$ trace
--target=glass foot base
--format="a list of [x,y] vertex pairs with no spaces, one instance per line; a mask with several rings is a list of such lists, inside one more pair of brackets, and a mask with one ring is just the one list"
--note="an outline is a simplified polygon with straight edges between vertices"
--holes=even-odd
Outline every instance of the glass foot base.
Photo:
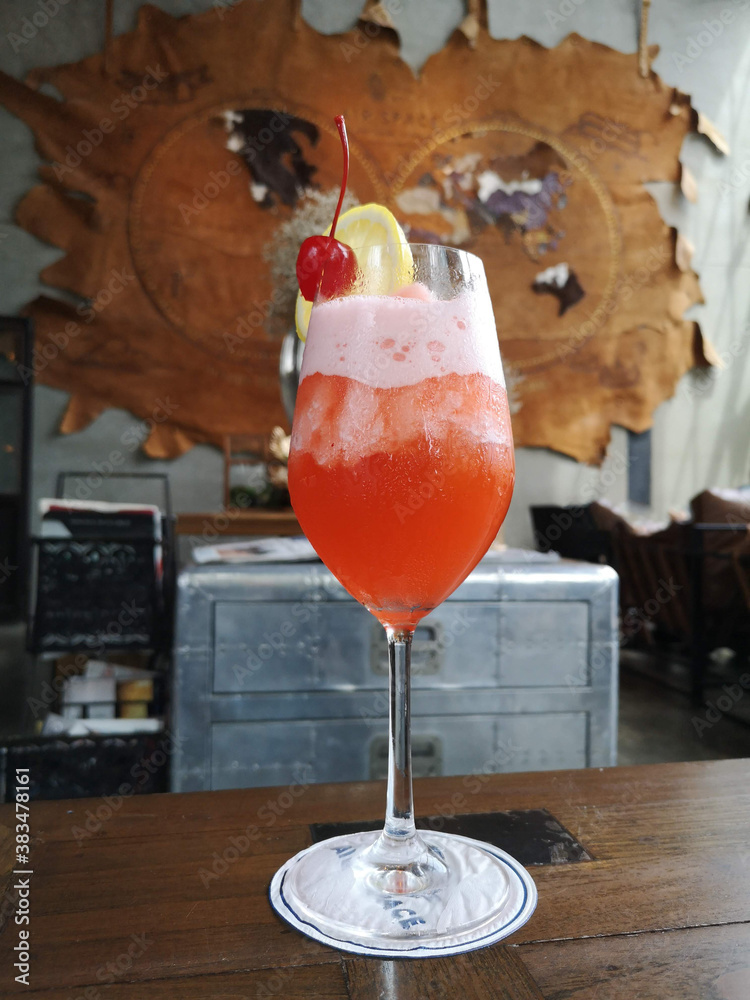
[[278,870],[271,883],[270,900],[277,913],[297,930],[320,942],[345,951],[381,957],[412,957],[447,956],[486,947],[510,935],[527,921],[535,909],[538,894],[530,876],[520,864],[495,846],[455,835],[419,831],[429,857],[426,879],[400,878],[398,866],[384,880],[383,867],[371,864],[380,834],[371,832],[332,838],[300,852]]

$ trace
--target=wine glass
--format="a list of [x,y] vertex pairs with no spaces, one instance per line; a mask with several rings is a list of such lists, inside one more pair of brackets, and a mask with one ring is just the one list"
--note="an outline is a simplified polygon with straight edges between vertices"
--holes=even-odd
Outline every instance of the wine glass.
[[271,903],[282,917],[306,935],[347,951],[384,957],[444,955],[486,946],[513,932],[530,917],[536,902],[535,886],[525,870],[500,849],[465,837],[415,830],[410,754],[410,655],[416,624],[455,590],[486,553],[508,510],[514,482],[514,457],[510,419],[493,312],[482,263],[476,256],[454,248],[421,244],[384,244],[355,249],[360,272],[355,287],[327,299],[319,292],[312,309],[295,410],[289,465],[289,494],[302,529],[331,573],[384,625],[388,643],[390,736],[385,829],[337,837],[300,852],[277,872],[271,884]]

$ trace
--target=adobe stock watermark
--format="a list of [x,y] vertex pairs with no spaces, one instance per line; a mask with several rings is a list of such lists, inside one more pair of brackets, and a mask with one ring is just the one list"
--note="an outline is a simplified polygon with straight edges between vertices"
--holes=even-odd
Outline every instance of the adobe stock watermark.
[[[181,202],[178,206],[183,223],[188,226],[194,217],[200,215],[229,185],[233,178],[244,173],[243,165],[235,156],[226,162],[223,169],[210,171],[206,182],[201,188],[195,187],[192,192],[193,196],[190,202]],[[266,124],[253,137],[232,132],[226,146],[235,153],[241,154],[246,164],[251,163],[287,128],[293,116],[277,110]],[[241,120],[241,115],[227,110],[224,114],[226,121]],[[252,188],[253,183],[251,178],[250,183]]]
[[234,353],[238,345],[253,338],[256,330],[263,325],[273,309],[284,302],[284,291],[277,287],[268,298],[258,305],[254,305],[245,316],[240,316],[235,323],[234,330],[225,330],[222,335],[223,343],[230,354]]
[[633,134],[624,123],[618,122],[608,117],[604,118],[592,112],[586,112],[579,121],[578,130],[585,140],[571,148],[570,158],[574,165],[580,169],[585,169],[607,150],[614,148],[632,155],[637,154],[639,143],[638,136]]
[[[22,364],[18,368],[18,373],[26,386],[33,377],[40,374],[68,348],[72,340],[80,336],[83,330],[80,324],[71,320],[66,322],[63,329],[50,334],[47,342],[41,347],[34,347],[32,353],[32,361],[30,369]],[[136,281],[136,276],[123,268],[112,268],[108,280],[89,302],[78,304],[76,311],[86,324],[91,324],[98,315],[120,294],[132,283]]]
[[101,803],[94,809],[86,809],[83,826],[75,825],[71,828],[71,833],[79,846],[84,841],[93,837],[101,831],[103,827],[122,807],[124,801],[137,793],[138,788],[143,787],[153,775],[163,767],[181,744],[187,741],[187,737],[178,737],[169,731],[160,742],[156,749],[132,766],[129,773],[130,779],[119,784],[116,794],[102,796]]
[[[284,305],[286,293],[283,288],[276,286],[270,296],[261,302],[253,304],[246,314],[238,317],[235,321],[233,329],[227,329],[222,332],[222,339],[225,347],[229,354],[234,354],[237,347],[254,338],[257,330],[261,328],[273,311]],[[375,371],[382,371],[390,364],[386,357],[375,359],[380,363],[374,368],[368,366],[362,377],[366,379]],[[302,266],[300,273],[311,273],[315,267],[314,259],[310,258]]]
[[734,191],[740,190],[750,182],[750,155],[746,155],[741,163],[737,163],[732,168],[727,179],[721,181],[718,185],[718,190],[721,197],[724,197]]
[[750,688],[750,673],[743,673],[735,684],[722,684],[722,693],[713,700],[708,702],[703,717],[694,716],[691,721],[698,736],[702,738],[705,732],[711,729],[723,719],[742,699]]
[[[377,23],[373,21],[366,21],[364,24],[360,24],[358,33],[354,38],[339,42],[339,47],[344,58],[347,63],[362,53],[372,41],[380,35],[383,29],[391,26],[386,23]],[[386,20],[390,20],[394,14],[400,14],[404,8],[404,0],[383,0],[378,6]]]
[[402,184],[409,176],[416,165],[437,147],[451,140],[457,133],[457,129],[470,123],[472,117],[486,100],[503,85],[489,73],[474,78],[476,83],[472,91],[461,100],[452,104],[444,110],[438,123],[427,137],[415,147],[411,153],[396,170],[386,173],[385,180],[388,185]]
[[247,650],[244,663],[233,663],[232,672],[239,683],[243,683],[258,672],[264,664],[271,660],[279,653],[285,653],[287,646],[287,641],[295,635],[299,627],[308,623],[313,613],[310,607],[302,602],[297,602],[291,609],[289,618],[280,624],[277,630],[268,630],[262,635],[262,640],[254,650]]
[[194,188],[191,203],[181,202],[178,206],[183,223],[188,226],[194,217],[198,215],[229,186],[232,178],[241,175],[243,171],[243,166],[237,159],[233,158],[226,162],[224,168],[217,171],[212,170],[209,174],[209,180],[203,185],[202,189]]
[[688,374],[688,378],[682,381],[678,390],[681,395],[690,399],[700,397],[710,390],[717,382],[746,351],[750,334],[750,325],[744,330],[744,338],[733,340],[726,350],[719,352],[718,357],[723,367],[709,365],[693,369]]
[[[144,932],[138,935],[133,933],[123,951],[110,960],[96,969],[93,976],[101,985],[110,985],[126,976],[132,969],[137,959],[143,956],[153,943]],[[71,996],[71,1000],[104,1000],[104,994],[97,986],[87,986],[76,997]],[[107,991],[107,997],[111,993]]]
[[618,451],[608,456],[596,482],[587,484],[582,491],[580,503],[554,513],[551,518],[551,522],[544,531],[535,530],[534,535],[538,550],[547,553],[561,537],[563,533],[571,528],[586,512],[591,503],[596,501],[619,480],[627,473],[630,467],[630,462],[627,455]]
[[[478,771],[465,776],[462,780],[462,785],[470,797],[474,796],[483,790],[495,775],[507,767],[524,748],[514,744],[511,737],[500,741],[493,752],[482,764]],[[465,794],[459,792],[452,795],[449,803],[438,807],[437,816],[430,817],[430,828],[440,830],[445,823],[439,823],[440,819],[450,818],[469,809],[469,800]]]
[[[641,784],[635,781],[612,780],[618,787],[617,795],[608,803],[608,807],[603,810],[595,806],[587,805],[590,801],[588,789],[578,787],[576,776],[571,776],[562,780],[558,787],[558,793],[577,813],[577,822],[566,824],[577,840],[590,848],[596,855],[598,847],[596,839],[602,827],[610,825],[613,809],[628,809],[639,805],[643,800],[643,792]],[[588,877],[586,864],[574,864],[569,866],[566,872],[566,880]]]
[[11,577],[20,567],[10,561],[9,557],[5,557],[0,564],[0,584],[1,584]]
[[609,643],[597,643],[592,645],[591,651],[588,659],[581,662],[575,672],[569,672],[565,675],[564,680],[569,690],[574,692],[585,686],[589,686],[592,682],[594,677],[603,670],[609,672],[612,668],[613,660],[617,660],[617,646]]
[[14,53],[18,53],[22,48],[30,44],[58,13],[61,9],[69,4],[72,0],[37,0],[35,5],[37,9],[21,19],[16,32],[11,31],[6,35],[6,39],[9,43]]
[[242,517],[245,512],[244,504],[249,500],[249,495],[240,491],[236,495],[237,505],[223,508],[217,512],[205,518],[201,526],[201,530],[198,534],[189,536],[192,542],[199,542],[205,544],[211,543],[222,535],[230,533],[229,529],[233,522]]
[[229,836],[227,846],[220,851],[213,852],[209,867],[202,867],[195,873],[205,889],[227,873],[232,865],[249,852],[252,845],[263,838],[264,830],[270,830],[286,812],[294,806],[310,787],[313,779],[313,770],[310,764],[297,764],[294,769],[294,780],[274,799],[270,799],[257,810],[256,817],[264,826],[252,823],[237,835]]
[[554,27],[563,23],[574,14],[587,0],[561,0],[555,9],[548,7],[545,12],[548,23]]
[[660,579],[654,597],[647,599],[641,608],[629,608],[623,617],[620,632],[620,642],[629,639],[640,633],[659,613],[661,609],[671,601],[675,595],[684,589],[683,585],[676,583],[671,575],[668,580]]
[[621,279],[617,286],[615,294],[607,301],[596,306],[593,312],[585,309],[586,319],[571,329],[569,337],[556,351],[557,357],[562,361],[576,353],[580,346],[598,331],[618,308],[651,281],[652,277],[670,261],[672,254],[670,249],[666,244],[650,247],[644,259],[644,263]]
[[416,513],[441,490],[446,480],[446,469],[442,468],[428,477],[418,486],[412,488],[406,498],[406,503],[396,502],[393,506],[393,510],[402,526],[405,521]]
[[[248,0],[212,0],[212,8],[217,12],[217,16],[220,22],[229,14],[244,4]],[[255,3],[261,3],[265,0],[254,0]]]
[[[104,655],[107,651],[107,646],[103,639],[99,639],[84,653],[77,653],[71,663],[65,664],[59,668],[60,672],[51,682],[44,681],[40,688],[39,697],[31,696],[27,698],[27,704],[35,719],[43,715],[54,705],[63,689],[68,678],[79,673],[81,668],[89,659]],[[134,600],[129,602],[123,601],[116,617],[107,624],[104,634],[111,639],[118,637],[137,620],[144,610]]]
[[76,476],[74,493],[77,500],[89,500],[118,469],[126,463],[128,457],[141,447],[156,427],[168,421],[180,406],[168,396],[163,400],[157,397],[150,416],[131,425],[120,436],[120,448],[112,449],[102,461],[91,461],[91,471],[85,478]]
[[[435,642],[430,644],[430,651],[439,658],[445,650],[451,648],[477,621],[476,616],[470,614],[464,609],[460,609],[451,618],[447,626],[438,630]],[[387,718],[389,707],[389,696],[387,688],[376,692],[370,705],[360,708],[359,715],[368,725],[382,725]],[[412,654],[412,674],[418,676],[420,672],[418,631]],[[428,618],[417,629],[431,626]]]
[[136,108],[147,100],[150,91],[156,90],[169,74],[158,65],[154,67],[148,66],[142,81],[128,92],[124,92],[110,104],[110,111],[115,118],[103,117],[93,129],[83,129],[82,138],[75,146],[69,145],[65,149],[66,156],[62,162],[53,162],[52,167],[58,181],[62,180],[68,173],[73,173],[92,152],[102,144],[105,136],[114,132],[118,123],[125,121]]
[[[256,1000],[269,1000],[273,997],[289,995],[289,985],[302,968],[309,965],[309,955],[318,954],[318,943],[311,939],[300,936],[296,943],[299,950],[297,954],[290,957],[287,967],[269,970],[269,974],[262,984],[257,986],[253,995]],[[239,1000],[239,998],[232,998],[232,1000]],[[231,1000],[227,996],[226,1000]]]
[[437,805],[426,819],[425,828],[438,832],[444,829],[446,822],[456,816],[470,812],[471,807],[470,798],[480,793],[496,774],[505,770],[524,748],[515,745],[511,739],[500,741],[493,752],[475,773],[464,776],[461,783],[463,790],[454,791],[449,799]]
[[[435,147],[449,141],[451,137],[451,132],[446,130],[452,127],[464,125],[488,98],[502,85],[489,74],[476,77],[476,86],[462,101],[454,103],[445,110],[441,117],[441,123],[421,145],[409,156],[408,167],[418,162]],[[392,183],[399,178],[398,174],[391,174],[386,177],[387,183]]]
[[15,914],[19,900],[18,890],[13,887],[11,883],[0,898],[0,930],[2,930],[7,922]]
[[672,52],[673,66],[680,73],[702,55],[704,51],[713,45],[717,38],[721,37],[736,21],[738,12],[743,13],[750,9],[750,0],[733,0],[733,3],[721,10],[716,18],[702,20],[700,29],[693,35],[689,36],[686,40],[684,52]]

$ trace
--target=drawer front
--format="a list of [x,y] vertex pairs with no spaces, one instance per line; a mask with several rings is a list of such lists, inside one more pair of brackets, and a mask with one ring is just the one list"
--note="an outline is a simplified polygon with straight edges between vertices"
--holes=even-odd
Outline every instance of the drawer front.
[[[219,692],[236,692],[309,691],[366,686],[369,671],[371,616],[365,609],[354,603],[253,602],[249,603],[218,602],[214,611],[214,691]],[[372,687],[383,685],[372,676]]]
[[499,604],[501,683],[505,686],[587,686],[590,682],[589,659],[590,638],[589,603],[577,601],[535,601],[531,602],[504,602]]
[[[211,788],[216,789],[367,780],[384,777],[384,740],[386,736],[384,724],[365,724],[359,719],[213,724],[212,733]],[[587,767],[588,714],[584,712],[455,717],[412,717],[415,769],[416,775],[478,775],[501,772]]]
[[[216,693],[310,691],[383,688],[387,686],[387,644],[383,627],[359,604],[340,602],[298,603],[260,602],[245,603],[219,602],[214,607],[214,689]],[[495,686],[498,681],[498,604],[448,602],[424,619],[415,632],[412,662],[413,685],[433,687]]]
[[[213,689],[216,693],[310,691],[384,688],[387,683],[387,648],[383,629],[363,607],[348,602],[219,602],[214,605]],[[448,601],[425,618],[415,633],[413,656],[413,686],[433,688],[560,686],[586,686],[589,682],[589,605],[585,602],[470,602]]]

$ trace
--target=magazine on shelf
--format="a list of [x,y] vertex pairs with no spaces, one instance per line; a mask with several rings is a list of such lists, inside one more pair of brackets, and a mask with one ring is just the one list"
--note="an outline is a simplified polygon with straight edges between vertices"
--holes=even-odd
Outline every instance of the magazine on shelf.
[[193,549],[192,558],[197,564],[214,563],[250,563],[318,561],[318,556],[310,543],[305,536],[280,537],[257,537],[251,541],[228,543],[210,546],[203,546]]

